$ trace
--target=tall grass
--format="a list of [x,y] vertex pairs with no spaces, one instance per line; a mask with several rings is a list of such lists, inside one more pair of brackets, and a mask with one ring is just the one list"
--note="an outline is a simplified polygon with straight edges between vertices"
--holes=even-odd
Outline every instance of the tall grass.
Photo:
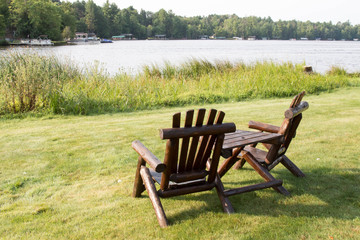
[[212,63],[208,61],[193,59],[179,66],[172,65],[167,62],[163,68],[155,66],[145,66],[142,72],[135,76],[120,74],[111,77],[97,65],[84,69],[80,69],[71,64],[64,64],[53,56],[41,56],[35,53],[26,54],[12,53],[0,59],[0,86],[0,114],[34,111],[45,111],[56,114],[92,114],[110,112],[121,112],[157,108],[167,106],[180,106],[188,104],[199,104],[229,101],[238,101],[256,98],[286,97],[294,95],[300,91],[304,90],[312,94],[347,86],[360,85],[359,79],[334,68],[325,75],[304,73],[302,65],[295,65],[291,63],[258,62],[250,65],[239,63],[234,64],[226,61]]
[[79,75],[78,70],[70,65],[64,64],[54,57],[41,56],[35,53],[23,54],[16,52],[9,51],[8,54],[2,55],[0,59],[0,84],[1,88],[0,93],[0,113],[13,113],[31,111],[38,109],[47,109],[58,100],[57,96],[62,92],[64,84]]

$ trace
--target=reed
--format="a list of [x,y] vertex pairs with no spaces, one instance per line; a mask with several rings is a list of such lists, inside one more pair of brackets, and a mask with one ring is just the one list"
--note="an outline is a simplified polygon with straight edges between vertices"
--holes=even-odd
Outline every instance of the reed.
[[179,66],[164,63],[164,67],[152,66],[145,66],[142,72],[135,76],[130,76],[123,73],[111,76],[98,64],[85,69],[78,68],[71,63],[65,64],[53,56],[42,56],[35,53],[23,54],[10,52],[7,57],[1,57],[0,62],[1,69],[0,74],[0,114],[31,112],[46,112],[54,114],[81,114],[86,115],[113,112],[123,112],[172,106],[181,106],[189,104],[199,104],[238,101],[257,98],[287,97],[292,96],[303,90],[310,94],[315,94],[343,87],[360,85],[359,76],[347,74],[345,70],[333,68],[325,75],[304,73],[302,64],[262,62],[247,65],[243,63],[232,63],[225,61],[211,62],[206,60],[192,59]]

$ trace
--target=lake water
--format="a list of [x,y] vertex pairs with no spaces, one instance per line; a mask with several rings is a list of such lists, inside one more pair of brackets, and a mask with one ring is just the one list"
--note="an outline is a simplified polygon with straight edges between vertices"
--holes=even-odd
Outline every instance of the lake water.
[[[193,58],[207,60],[212,62],[226,60],[234,63],[236,62],[253,63],[257,61],[271,60],[277,62],[284,62],[289,61],[295,63],[306,63],[306,65],[311,65],[316,72],[325,73],[332,66],[340,66],[344,68],[349,72],[360,72],[360,41],[277,41],[273,40],[265,41],[214,40],[169,40],[165,41],[157,40],[139,40],[137,41],[116,41],[110,44],[91,44],[51,47],[47,47],[17,48],[21,51],[27,51],[34,50],[46,54],[51,53],[66,61],[70,59],[75,63],[81,66],[88,66],[97,62],[111,74],[122,72],[133,74],[142,69],[143,65],[155,65],[162,66],[166,62],[177,65],[187,61]],[[4,52],[0,50],[0,55]]]

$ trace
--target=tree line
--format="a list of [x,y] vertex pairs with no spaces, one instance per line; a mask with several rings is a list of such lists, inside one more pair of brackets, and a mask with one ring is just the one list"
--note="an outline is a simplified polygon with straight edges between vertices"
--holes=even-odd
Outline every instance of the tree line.
[[102,6],[96,5],[92,0],[72,2],[56,0],[0,0],[0,39],[10,35],[14,38],[35,38],[41,35],[46,35],[53,40],[60,40],[74,37],[76,32],[95,33],[98,37],[107,38],[122,34],[131,34],[138,39],[145,39],[164,34],[168,39],[197,39],[203,36],[213,36],[229,38],[236,37],[247,38],[254,35],[258,40],[264,38],[285,40],[292,39],[307,38],[311,40],[316,39],[350,40],[360,38],[360,25],[352,25],[349,21],[333,24],[332,22],[290,21],[273,21],[270,17],[264,18],[252,16],[248,17],[240,17],[236,15],[217,15],[186,17],[176,15],[171,11],[161,9],[155,13],[141,9],[140,12],[131,6],[127,8],[121,9],[114,3],[109,3],[109,0]]

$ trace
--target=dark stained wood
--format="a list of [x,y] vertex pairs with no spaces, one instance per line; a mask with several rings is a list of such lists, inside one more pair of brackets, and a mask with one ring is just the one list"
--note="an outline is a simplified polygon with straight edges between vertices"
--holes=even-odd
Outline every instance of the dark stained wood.
[[313,69],[312,66],[304,66],[304,73],[310,74],[313,73]]
[[168,222],[160,200],[156,191],[156,189],[153,181],[150,174],[149,169],[144,166],[141,166],[140,174],[145,184],[146,189],[149,195],[149,197],[152,203],[158,221],[160,226],[164,227],[168,226]]
[[290,119],[291,119],[300,114],[304,111],[308,109],[309,105],[306,101],[301,102],[298,106],[297,106],[293,108],[291,108],[285,111],[284,116],[285,114],[285,118]]
[[294,175],[298,177],[305,177],[305,174],[290,160],[287,156],[283,155],[282,158],[282,159],[281,163]]
[[234,213],[234,210],[232,205],[228,197],[229,196],[226,196],[224,192],[225,190],[222,182],[221,181],[220,177],[217,173],[215,180],[215,185],[217,192],[219,198],[222,204],[222,205],[224,212],[230,214]]
[[[260,142],[278,144],[283,142],[284,140],[281,134],[272,133],[254,132],[247,131],[242,131],[238,130],[239,131],[235,132],[240,134],[237,136],[233,134],[226,134],[223,146],[222,148],[225,149],[229,149],[233,148],[247,145]],[[242,134],[242,132],[243,132],[247,135]]]
[[[200,167],[203,169],[204,168],[205,168],[208,161],[210,157],[210,155],[217,137],[216,135],[211,135],[210,139],[209,140],[205,150],[203,156]],[[217,124],[222,124],[225,116],[225,113],[219,110],[217,118],[215,122]],[[235,129],[234,130],[235,132]]]
[[278,156],[278,152],[281,146],[280,144],[273,144],[269,150],[265,158],[265,160],[266,164],[270,164],[274,162],[277,158]]
[[187,188],[172,189],[164,190],[166,191],[160,190],[158,192],[159,196],[165,198],[183,195],[193,193],[205,191],[210,190],[215,187],[215,183],[214,182],[212,183],[208,183],[196,186],[187,187]]
[[307,92],[303,91],[302,92],[298,94],[298,98],[297,98],[295,103],[294,106],[291,107],[295,107],[298,106],[301,102],[306,93]]
[[[229,200],[223,193],[224,189],[220,178],[217,173],[220,155],[225,133],[235,132],[236,128],[234,123],[222,123],[225,115],[223,112],[218,112],[214,109],[210,110],[206,124],[203,123],[205,114],[205,109],[199,109],[194,127],[192,124],[194,111],[188,111],[185,118],[184,128],[180,128],[181,116],[180,112],[173,115],[173,124],[171,129],[161,129],[160,134],[162,139],[167,139],[163,166],[162,173],[157,172],[150,169],[145,166],[145,162],[149,162],[150,167],[154,168],[159,170],[159,160],[147,149],[139,142],[135,142],[133,147],[140,155],[137,172],[140,171],[141,179],[137,176],[134,185],[133,196],[139,196],[143,190],[144,184],[151,200],[158,219],[160,226],[167,226],[166,216],[161,205],[159,197],[170,197],[209,190],[216,188],[221,203],[225,212],[230,213],[234,211]],[[154,183],[160,183],[160,188],[157,192]],[[179,153],[180,143],[181,143],[180,155]]]
[[[246,161],[252,167],[265,179],[266,183],[260,184],[256,187],[265,186],[269,186],[270,182],[278,181],[270,174],[270,170],[280,163],[284,165],[294,176],[302,177],[306,175],[285,155],[290,143],[296,134],[296,131],[302,118],[302,113],[309,107],[308,103],[302,100],[305,94],[305,90],[294,97],[290,105],[290,108],[284,113],[285,117],[280,127],[259,122],[251,121],[249,123],[249,127],[261,131],[257,134],[239,130],[234,133],[226,134],[222,152],[226,155],[227,158],[219,169],[219,175],[222,176],[229,170],[232,165],[237,169],[241,168]],[[283,194],[287,195],[290,193],[281,185],[272,186],[275,190]],[[266,141],[266,137],[271,135],[269,134],[275,134],[282,137],[275,138],[271,141]],[[265,151],[256,147],[257,143],[262,143],[268,151]],[[243,190],[230,191],[228,192],[232,192],[235,194],[241,193]],[[229,157],[229,151],[226,149],[232,149],[232,156]],[[239,148],[242,151],[239,153]],[[249,189],[253,189],[251,186]]]
[[[201,136],[205,134],[199,134],[199,136],[192,134],[192,140],[188,156],[186,166],[186,170],[188,171],[192,169],[195,158],[200,135]],[[202,127],[205,114],[205,109],[199,109],[198,112],[195,126],[198,128],[204,129]]]
[[217,167],[219,163],[220,153],[221,155],[221,149],[224,139],[224,134],[220,135],[218,135],[217,140],[218,140],[215,144],[214,152],[213,154],[213,158],[211,159],[209,172],[208,181],[210,183],[214,181],[217,174]]
[[282,180],[275,180],[273,181],[272,181],[256,184],[233,189],[225,190],[224,193],[225,196],[231,196],[248,192],[253,191],[259,190],[272,187],[277,187],[282,185]]
[[[180,156],[178,168],[178,172],[180,173],[184,171],[185,171],[187,155],[188,155],[189,141],[190,138],[188,137],[184,137],[182,141],[182,144]],[[186,112],[185,122],[184,127],[187,128],[192,126],[194,111],[195,110],[190,110]]]
[[[241,153],[243,157],[260,175],[261,176],[268,182],[275,181],[276,179],[271,175],[269,171],[256,161],[256,160],[250,153],[246,151],[242,151],[242,153]],[[290,195],[290,194],[284,187],[280,186],[272,186],[272,188],[276,190],[276,191],[285,195]]]
[[134,185],[132,196],[133,197],[140,197],[142,192],[145,190],[145,187],[142,180],[140,173],[141,166],[145,166],[146,163],[140,155],[138,158],[137,172],[136,170]]
[[[193,166],[193,169],[199,169],[201,166],[202,161],[204,153],[205,153],[205,149],[208,144],[208,142],[210,135],[203,135],[205,136],[201,137],[200,143],[200,147],[198,148]],[[211,109],[210,111],[206,125],[213,125],[216,115],[217,111],[215,109]]]
[[[286,150],[288,148],[293,138],[295,137],[296,131],[299,125],[302,118],[302,114],[300,114],[293,119],[291,124],[292,124],[290,129],[287,131],[287,135],[285,136],[285,140],[283,144],[283,146]],[[285,150],[284,154],[286,152]]]
[[[206,125],[202,127],[177,128],[173,129],[160,129],[161,139],[183,138],[188,137],[199,137],[205,135],[214,135],[218,134],[222,132],[231,132],[235,131],[236,127],[234,123],[225,123],[221,124],[217,124],[208,126]],[[195,142],[197,143],[200,141],[199,140]]]
[[174,140],[172,139],[168,139],[170,140],[167,140],[166,148],[165,152],[164,163],[167,167],[163,173],[161,181],[160,188],[161,189],[163,190],[168,188],[171,171],[172,159],[172,155],[174,151]]
[[[177,113],[173,115],[173,121],[172,128],[180,128],[180,125],[181,113]],[[174,159],[178,159],[179,149],[179,139],[174,139],[174,153],[173,157]],[[171,173],[176,173],[177,171],[177,163],[175,163],[171,165]]]
[[261,131],[265,131],[271,133],[278,133],[280,128],[277,126],[276,126],[269,124],[253,121],[249,121],[248,126],[249,128],[256,129]]
[[205,178],[208,174],[209,173],[205,170],[197,171],[193,170],[193,171],[182,173],[172,174],[170,177],[170,181],[177,182],[175,183],[180,183],[194,180],[201,179]]
[[162,172],[165,170],[166,166],[153,154],[139,141],[138,140],[132,142],[132,146],[135,151],[149,164],[151,168],[158,172]]
[[221,165],[218,170],[218,173],[220,177],[223,177],[231,168],[239,159],[238,156],[241,152],[243,148],[244,147],[238,147],[233,150],[233,155],[225,160]]

